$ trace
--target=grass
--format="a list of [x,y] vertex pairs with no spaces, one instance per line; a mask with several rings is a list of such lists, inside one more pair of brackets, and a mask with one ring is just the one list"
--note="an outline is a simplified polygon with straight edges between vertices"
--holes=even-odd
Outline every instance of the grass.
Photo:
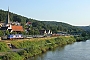
[[[11,57],[13,57],[14,59],[19,60],[20,59],[22,60],[22,59],[25,59],[29,57],[31,57],[41,53],[40,54],[46,52],[47,50],[52,50],[54,48],[58,46],[63,46],[64,45],[70,44],[76,41],[74,37],[67,36],[65,37],[65,36],[60,36],[60,37],[34,38],[34,39],[28,39],[28,40],[13,40],[13,41],[8,41],[9,43],[12,43],[16,48],[19,48],[19,49],[25,49],[22,51],[16,53],[12,52],[11,55],[7,54],[5,56],[2,57],[3,60],[6,60],[7,59],[7,57],[10,58],[9,60],[11,59]],[[6,50],[4,49],[3,48],[5,48],[7,45],[5,44],[5,42],[3,42],[4,44],[1,43],[4,46],[1,51],[8,51],[9,48],[7,47]],[[2,47],[2,46],[1,47]],[[12,56],[13,55],[13,56]]]

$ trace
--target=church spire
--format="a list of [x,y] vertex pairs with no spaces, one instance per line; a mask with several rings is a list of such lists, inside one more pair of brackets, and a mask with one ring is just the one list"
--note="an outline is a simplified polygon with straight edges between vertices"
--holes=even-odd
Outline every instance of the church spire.
[[9,11],[9,6],[8,9],[8,23],[10,23]]
[[8,8],[8,14],[6,24],[10,23],[9,11],[9,6]]

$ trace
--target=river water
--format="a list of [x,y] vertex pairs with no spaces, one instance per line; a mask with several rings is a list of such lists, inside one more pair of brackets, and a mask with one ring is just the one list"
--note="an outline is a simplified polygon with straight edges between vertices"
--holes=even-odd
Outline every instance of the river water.
[[54,50],[50,51],[48,51],[45,53],[41,55],[38,55],[34,57],[27,59],[30,60],[90,60],[90,40],[86,40],[88,41],[78,42],[76,42],[72,44],[67,45],[63,47],[58,47]]

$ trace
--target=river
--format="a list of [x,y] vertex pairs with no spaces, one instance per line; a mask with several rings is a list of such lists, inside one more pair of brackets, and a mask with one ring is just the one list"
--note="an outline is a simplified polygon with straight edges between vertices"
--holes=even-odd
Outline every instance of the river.
[[76,42],[72,44],[67,45],[63,47],[58,47],[54,49],[56,50],[48,51],[46,53],[39,55],[36,56],[28,59],[29,60],[90,60],[90,40],[86,40],[88,41],[78,42]]

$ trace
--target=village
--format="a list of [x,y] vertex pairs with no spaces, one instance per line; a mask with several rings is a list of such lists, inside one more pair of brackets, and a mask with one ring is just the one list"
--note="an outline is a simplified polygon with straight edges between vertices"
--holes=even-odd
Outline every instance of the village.
[[[70,36],[70,34],[66,33],[68,32],[58,31],[57,33],[53,33],[53,31],[45,29],[39,30],[40,35],[34,35],[36,34],[30,35],[23,35],[22,33],[23,31],[27,33],[28,33],[28,32],[30,28],[31,25],[32,27],[32,22],[29,21],[25,23],[27,24],[24,25],[29,26],[29,27],[24,29],[22,25],[20,25],[22,24],[17,21],[14,22],[10,21],[9,7],[8,9],[7,18],[5,23],[2,23],[1,21],[0,26],[0,30],[7,32],[5,31],[7,31],[11,33],[12,34],[6,35],[6,34],[5,32],[3,37],[2,35],[0,40],[13,39],[17,39],[30,38],[38,38],[45,37],[58,36]],[[73,33],[72,35],[76,35],[77,36],[81,34],[82,33]]]
[[89,60],[90,58],[90,47],[89,49],[90,43],[90,7],[90,0],[1,0],[0,3],[0,60]]

